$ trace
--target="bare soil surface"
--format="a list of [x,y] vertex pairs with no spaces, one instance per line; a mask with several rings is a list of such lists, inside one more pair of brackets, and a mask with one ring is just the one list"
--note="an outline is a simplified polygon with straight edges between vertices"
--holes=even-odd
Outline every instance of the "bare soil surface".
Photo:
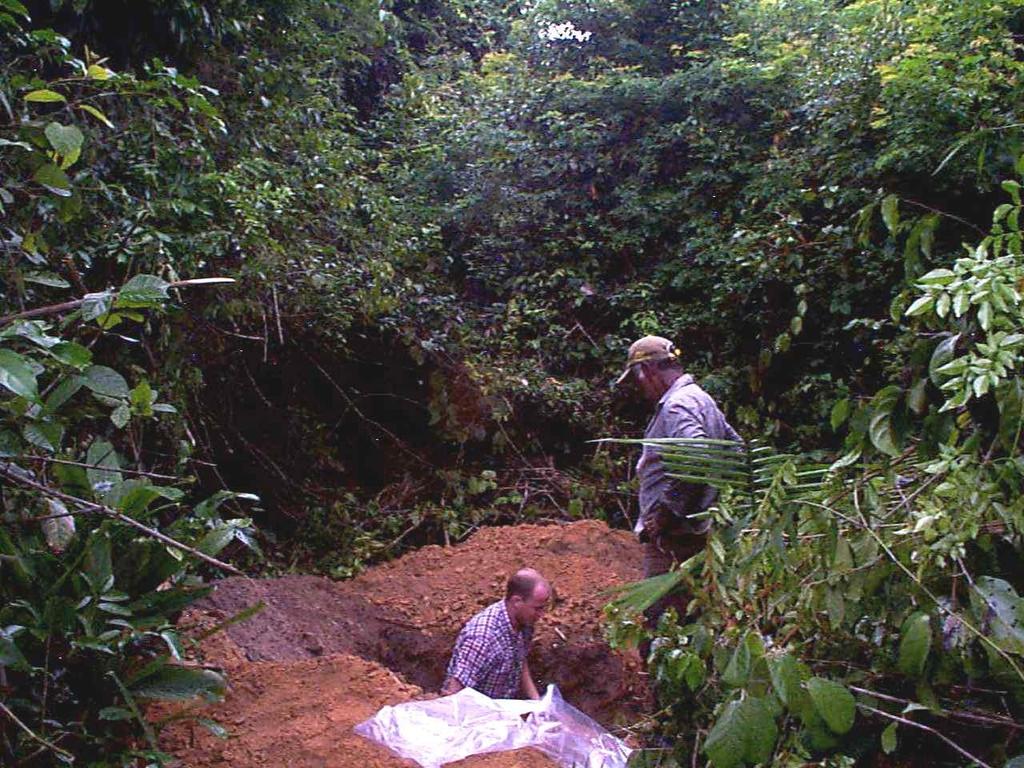
[[[164,731],[163,747],[193,768],[248,768],[257,766],[406,768],[413,764],[352,733],[353,726],[373,715],[382,706],[416,699],[439,689],[455,636],[463,623],[477,611],[501,597],[507,574],[523,566],[538,568],[555,586],[554,602],[536,630],[529,664],[539,684],[557,683],[567,700],[610,728],[637,720],[650,706],[650,693],[636,654],[611,652],[602,635],[602,610],[608,589],[639,578],[640,548],[628,533],[609,530],[602,522],[587,521],[566,525],[490,528],[451,548],[428,546],[344,583],[307,575],[258,580],[233,578],[219,582],[214,594],[183,618],[183,625],[198,630],[224,620],[262,600],[267,608],[202,644],[203,662],[225,668],[232,685],[225,701],[202,713],[227,727],[230,737],[221,740],[199,725],[180,723]],[[553,764],[538,752],[522,751],[470,758],[456,765],[477,768],[550,768]]]

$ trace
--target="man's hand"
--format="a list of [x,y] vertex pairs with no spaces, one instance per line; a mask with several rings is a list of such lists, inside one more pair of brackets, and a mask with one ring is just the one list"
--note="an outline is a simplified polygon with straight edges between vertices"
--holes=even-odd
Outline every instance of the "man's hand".
[[522,668],[521,679],[520,683],[522,692],[530,699],[538,701],[541,697],[529,671],[528,663],[524,660]]
[[448,696],[457,693],[465,687],[456,677],[449,677],[445,682],[441,689],[440,694],[442,696]]

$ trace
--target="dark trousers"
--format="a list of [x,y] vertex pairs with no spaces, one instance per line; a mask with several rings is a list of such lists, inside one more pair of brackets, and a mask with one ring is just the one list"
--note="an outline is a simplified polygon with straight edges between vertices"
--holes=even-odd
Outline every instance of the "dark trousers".
[[[660,526],[650,535],[643,537],[643,577],[648,578],[666,573],[675,565],[689,559],[703,550],[707,542],[707,532],[699,534],[675,530],[671,520],[668,525]],[[676,609],[680,622],[685,618],[687,605],[692,597],[685,588],[677,587],[674,591],[662,598],[645,611],[647,628],[653,628],[664,611],[671,607]]]

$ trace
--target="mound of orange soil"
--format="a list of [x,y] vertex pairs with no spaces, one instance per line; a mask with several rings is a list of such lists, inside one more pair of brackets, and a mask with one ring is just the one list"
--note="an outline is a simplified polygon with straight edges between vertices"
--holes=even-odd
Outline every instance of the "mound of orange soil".
[[[609,588],[640,578],[640,551],[632,536],[591,520],[567,525],[490,528],[451,548],[429,546],[341,583],[317,577],[297,576],[263,580],[225,579],[190,619],[203,626],[226,618],[262,600],[267,608],[204,643],[205,661],[225,667],[232,682],[231,693],[212,713],[233,735],[221,742],[198,726],[175,726],[165,736],[165,746],[190,766],[294,766],[298,768],[410,765],[352,733],[351,728],[384,705],[408,700],[440,686],[454,638],[462,624],[478,610],[500,598],[507,575],[522,566],[534,567],[550,579],[556,591],[552,606],[537,628],[529,662],[538,684],[557,683],[568,701],[610,727],[633,721],[649,707],[649,692],[636,655],[611,652],[602,635],[602,610]],[[551,766],[540,753],[521,752],[470,758],[465,765],[505,768]]]

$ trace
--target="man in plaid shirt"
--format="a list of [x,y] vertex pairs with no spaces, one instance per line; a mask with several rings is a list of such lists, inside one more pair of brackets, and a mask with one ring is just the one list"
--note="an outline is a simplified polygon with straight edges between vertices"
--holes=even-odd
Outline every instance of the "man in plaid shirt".
[[449,696],[468,686],[492,698],[503,699],[525,696],[532,699],[539,699],[540,695],[530,673],[526,658],[535,623],[545,612],[551,593],[550,584],[534,569],[521,569],[508,579],[505,598],[489,606],[475,615],[464,625],[457,638],[441,693]]

